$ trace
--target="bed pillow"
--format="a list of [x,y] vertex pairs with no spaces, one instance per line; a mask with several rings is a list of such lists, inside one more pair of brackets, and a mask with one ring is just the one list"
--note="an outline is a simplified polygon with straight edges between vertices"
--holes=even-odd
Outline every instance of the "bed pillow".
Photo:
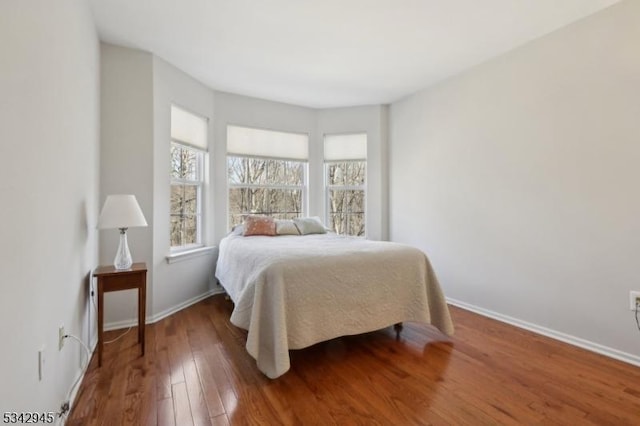
[[325,234],[326,230],[319,217],[309,217],[307,218],[297,218],[293,219],[293,220],[301,235],[316,234]]
[[269,236],[276,236],[276,225],[275,221],[272,217],[264,216],[249,216],[245,219],[244,226],[244,236],[264,235]]
[[240,224],[241,225],[235,225],[232,229],[229,235],[243,235],[244,233],[244,225]]
[[292,220],[282,220],[276,219],[276,235],[300,235],[299,231],[295,224]]

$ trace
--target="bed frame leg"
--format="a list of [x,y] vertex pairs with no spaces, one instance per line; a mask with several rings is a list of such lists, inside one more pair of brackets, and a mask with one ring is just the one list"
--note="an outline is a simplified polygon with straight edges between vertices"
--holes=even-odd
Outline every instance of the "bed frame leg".
[[400,334],[403,328],[403,324],[400,322],[401,323],[397,323],[394,325],[394,329],[396,333],[396,339],[398,339],[400,338]]

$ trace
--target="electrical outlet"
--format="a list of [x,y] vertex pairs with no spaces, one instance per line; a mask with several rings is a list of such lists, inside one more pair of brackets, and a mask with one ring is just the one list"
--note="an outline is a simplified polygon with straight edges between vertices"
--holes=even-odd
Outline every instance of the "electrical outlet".
[[631,291],[630,294],[630,304],[629,306],[630,310],[635,311],[639,303],[640,305],[640,291]]
[[65,401],[61,404],[60,409],[60,410],[58,414],[59,417],[63,416],[69,412],[70,406],[69,401]]
[[38,377],[39,381],[42,381],[44,376],[45,356],[45,348],[43,345],[40,350],[38,352]]
[[59,327],[59,351],[61,351],[64,346],[65,334],[64,324]]

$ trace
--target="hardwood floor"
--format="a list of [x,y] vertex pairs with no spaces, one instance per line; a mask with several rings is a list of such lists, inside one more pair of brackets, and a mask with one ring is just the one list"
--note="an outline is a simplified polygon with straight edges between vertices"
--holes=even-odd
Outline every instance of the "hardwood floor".
[[[392,327],[381,331],[336,339],[291,353],[292,370],[272,381],[258,371],[254,361],[244,349],[246,333],[230,324],[231,303],[220,296],[214,296],[147,327],[147,354],[141,358],[134,331],[104,349],[102,368],[94,357],[82,384],[67,425],[130,425],[327,424],[374,424],[389,425],[434,424],[477,425],[516,424],[609,425],[640,424],[640,369],[581,349],[456,308],[451,308],[456,330],[456,336],[448,340],[432,327],[419,324],[406,324],[398,341]],[[105,335],[107,340],[119,334],[116,330]]]

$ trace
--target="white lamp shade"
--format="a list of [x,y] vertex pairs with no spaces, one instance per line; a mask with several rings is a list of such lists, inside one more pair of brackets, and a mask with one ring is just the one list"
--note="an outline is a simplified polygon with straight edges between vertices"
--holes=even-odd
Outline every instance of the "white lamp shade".
[[131,227],[146,227],[147,223],[140,207],[134,195],[109,195],[104,204],[98,222],[98,229],[130,228]]

